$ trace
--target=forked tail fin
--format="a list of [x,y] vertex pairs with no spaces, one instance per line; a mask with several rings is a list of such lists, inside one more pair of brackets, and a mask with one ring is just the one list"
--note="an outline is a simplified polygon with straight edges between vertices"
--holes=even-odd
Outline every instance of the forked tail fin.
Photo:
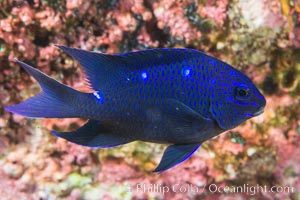
[[21,103],[5,107],[5,110],[17,114],[28,117],[32,117],[36,118],[40,117],[44,118],[63,118],[80,117],[76,110],[74,106],[78,100],[78,96],[84,94],[84,93],[75,90],[65,85],[60,83],[38,70],[20,61],[16,60],[16,62],[22,66],[28,73],[36,79],[42,88],[42,92],[35,96]]

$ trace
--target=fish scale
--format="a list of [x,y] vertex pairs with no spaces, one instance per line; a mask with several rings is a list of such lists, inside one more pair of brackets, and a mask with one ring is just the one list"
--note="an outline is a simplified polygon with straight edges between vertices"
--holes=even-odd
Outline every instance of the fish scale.
[[85,125],[76,130],[69,132],[63,132],[51,131],[54,135],[79,145],[94,148],[105,148],[117,146],[138,140],[147,142],[164,143],[169,145],[165,151],[159,164],[154,171],[159,172],[169,169],[189,158],[200,146],[205,141],[225,131],[233,128],[247,120],[262,113],[266,102],[263,96],[248,77],[226,63],[196,50],[188,49],[155,49],[111,55],[62,46],[57,46],[71,56],[81,64],[89,85],[95,91],[91,93],[80,92],[60,83],[38,70],[20,61],[16,60],[25,70],[37,80],[42,89],[41,93],[21,103],[5,107],[10,112],[28,117],[65,118],[79,117],[89,119]]
[[[142,79],[139,72],[133,73],[127,77],[132,81],[128,84],[132,84],[136,89],[132,90],[132,92],[125,91],[127,96],[122,93],[119,94],[118,99],[122,102],[115,102],[118,104],[123,102],[124,108],[124,112],[127,110],[132,110],[131,106],[126,102],[127,98],[131,99],[133,95],[139,101],[146,101],[150,104],[150,98],[149,93],[156,98],[153,99],[158,99],[170,98],[176,96],[182,101],[193,108],[202,111],[201,114],[206,117],[209,116],[208,111],[208,101],[202,101],[202,107],[198,104],[195,105],[194,102],[198,102],[197,99],[199,99],[201,95],[209,93],[208,87],[203,87],[209,83],[201,84],[202,88],[198,89],[202,92],[198,95],[194,93],[192,88],[196,84],[193,82],[197,79],[191,79],[197,74],[193,74],[185,79],[181,79],[181,68],[175,68],[175,70],[173,66],[184,66],[181,62],[180,65],[174,64],[167,65],[162,66],[158,66],[152,70],[140,70],[148,74],[147,80]],[[131,85],[122,85],[118,84],[113,86],[111,91],[105,91],[109,94],[126,89]],[[161,71],[164,71],[166,75],[170,74],[174,74],[174,71],[178,71],[179,78],[175,79],[166,79],[166,77],[162,75]],[[170,91],[171,85],[176,85],[180,83],[180,87]],[[156,84],[156,79],[162,80],[160,84]],[[108,106],[103,106],[108,109],[108,113],[112,105]],[[107,101],[110,102],[112,101],[108,96]],[[116,94],[111,97],[116,98]],[[136,91],[140,91],[140,93],[136,93]],[[197,84],[195,87],[199,87]],[[103,117],[107,118],[108,116]]]

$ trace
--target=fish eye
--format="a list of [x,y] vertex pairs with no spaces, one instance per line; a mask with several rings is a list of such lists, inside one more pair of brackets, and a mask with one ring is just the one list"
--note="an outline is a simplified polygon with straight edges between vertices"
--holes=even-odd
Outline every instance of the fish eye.
[[235,95],[238,99],[243,100],[247,99],[250,95],[250,89],[248,87],[244,86],[239,86],[235,88]]

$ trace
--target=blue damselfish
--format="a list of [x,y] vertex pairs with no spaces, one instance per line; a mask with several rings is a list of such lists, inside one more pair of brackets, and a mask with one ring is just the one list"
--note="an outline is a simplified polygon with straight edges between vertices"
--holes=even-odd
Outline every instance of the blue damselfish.
[[93,93],[86,93],[75,90],[55,80],[38,70],[20,61],[16,60],[27,72],[37,80],[42,89],[41,93],[19,104],[4,107],[7,111],[28,117],[57,118],[85,118],[89,120],[85,125],[72,132],[61,132],[51,131],[56,136],[77,144],[94,148],[106,148],[124,144],[137,140],[149,142],[169,144],[163,155],[162,159],[154,172],[160,172],[170,168],[182,162],[192,155],[203,142],[227,130],[235,127],[246,120],[262,113],[266,103],[265,98],[247,76],[224,62],[196,50],[175,48],[169,49],[168,48],[147,50],[111,55],[62,46],[56,46],[71,56],[81,64]]

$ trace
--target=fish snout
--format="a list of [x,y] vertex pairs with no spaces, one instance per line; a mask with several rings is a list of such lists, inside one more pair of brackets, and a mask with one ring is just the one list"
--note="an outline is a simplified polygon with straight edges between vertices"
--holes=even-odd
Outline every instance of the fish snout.
[[264,106],[260,106],[262,107],[259,107],[258,111],[253,114],[255,116],[257,116],[263,113],[264,111]]
[[259,95],[258,101],[257,102],[259,106],[258,105],[257,110],[254,114],[254,116],[257,116],[263,113],[264,112],[264,108],[266,105],[266,100],[264,96],[263,95]]

